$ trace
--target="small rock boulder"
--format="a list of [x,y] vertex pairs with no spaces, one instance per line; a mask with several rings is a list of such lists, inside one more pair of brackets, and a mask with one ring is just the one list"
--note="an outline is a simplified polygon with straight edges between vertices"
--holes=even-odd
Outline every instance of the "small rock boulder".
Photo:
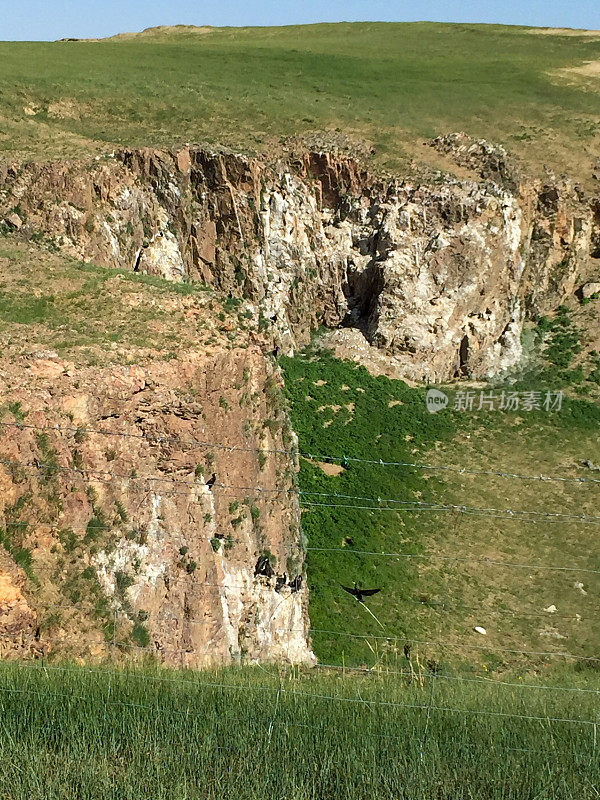
[[21,218],[17,213],[13,212],[8,215],[5,219],[5,222],[14,230],[19,230],[23,227],[23,222]]
[[600,295],[600,282],[591,282],[583,285],[581,289],[581,295],[583,299],[588,299],[595,295]]

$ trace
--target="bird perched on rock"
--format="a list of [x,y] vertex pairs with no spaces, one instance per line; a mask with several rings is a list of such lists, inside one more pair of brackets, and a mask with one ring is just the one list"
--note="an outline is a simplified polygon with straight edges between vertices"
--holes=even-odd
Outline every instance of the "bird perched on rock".
[[301,590],[302,583],[302,575],[297,575],[289,584],[293,594]]
[[216,473],[213,473],[212,475],[206,483],[206,486],[212,491],[217,479]]
[[273,577],[274,573],[268,556],[263,555],[258,558],[256,565],[254,573],[255,577],[260,575],[269,578]]
[[360,589],[355,581],[353,589],[342,585],[341,586],[344,590],[356,598],[358,602],[363,603],[365,597],[374,595],[380,592],[382,590],[380,588],[372,589]]

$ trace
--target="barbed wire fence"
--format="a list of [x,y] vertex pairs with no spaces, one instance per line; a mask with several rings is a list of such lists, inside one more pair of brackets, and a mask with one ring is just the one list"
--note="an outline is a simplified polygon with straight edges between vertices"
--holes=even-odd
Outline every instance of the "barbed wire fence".
[[46,425],[35,425],[23,422],[8,422],[0,420],[0,427],[4,427],[47,432],[69,433],[82,435],[94,434],[122,439],[135,439],[160,444],[173,444],[222,450],[229,452],[245,452],[286,455],[295,458],[302,457],[307,459],[331,463],[360,463],[386,467],[397,467],[418,470],[451,472],[463,475],[482,476],[492,476],[519,480],[584,484],[600,484],[600,477],[596,478],[537,474],[521,474],[503,470],[477,470],[449,465],[435,465],[418,462],[394,461],[379,459],[368,459],[347,455],[332,455],[306,452],[298,448],[271,448],[231,445],[216,441],[201,440],[191,436],[186,437],[161,435],[144,432],[135,434],[128,431],[113,431],[108,429],[91,427],[84,425],[80,426]]
[[[275,693],[274,711],[268,725],[267,737],[270,742],[275,727],[281,699],[289,695],[340,703],[351,703],[369,707],[419,710],[427,716],[420,750],[422,755],[432,712],[495,717],[544,723],[578,725],[591,730],[594,754],[597,746],[597,725],[600,717],[590,718],[539,716],[508,712],[446,706],[434,704],[436,682],[442,681],[536,690],[564,692],[593,696],[600,694],[600,690],[575,686],[557,686],[442,673],[434,669],[419,674],[419,680],[425,685],[429,681],[430,691],[427,703],[402,703],[386,700],[309,692],[289,689],[280,671],[278,686],[251,686],[256,691]],[[411,498],[386,498],[335,493],[303,491],[294,486],[288,489],[216,483],[209,489],[233,497],[249,492],[259,496],[295,495],[300,499],[304,508],[353,509],[372,512],[411,513],[456,513],[522,522],[557,522],[568,521],[586,525],[600,525],[600,516],[564,513],[553,509],[506,509],[422,502]],[[293,450],[236,447],[214,442],[67,426],[41,426],[0,422],[0,426],[24,429],[138,438],[157,443],[174,443],[222,450],[271,453],[341,464],[358,462],[392,468],[431,471],[448,471],[476,476],[488,475],[513,480],[567,483],[575,485],[596,485],[600,479],[565,476],[524,475],[502,470],[473,470],[441,465],[362,459],[349,456],[316,455]],[[377,635],[309,627],[297,629],[284,628],[273,631],[286,634],[289,655],[290,634],[341,636],[372,642],[401,642],[409,646],[433,647],[439,650],[472,650],[550,659],[564,659],[582,663],[600,664],[600,657],[579,655],[572,652],[523,650],[460,642],[444,643],[441,633],[441,613],[452,609],[445,598],[433,606],[419,601],[405,600],[438,613],[437,636],[433,640],[409,638],[398,634]],[[369,557],[484,564],[506,568],[600,575],[600,570],[572,564],[534,564],[454,554],[391,552],[335,547],[307,547],[306,551]],[[155,487],[139,491],[157,491],[161,484],[186,485],[188,492],[160,490],[161,495],[184,496],[188,502],[201,502],[202,498],[190,498],[190,490],[208,491],[204,480],[190,480],[160,475],[134,476],[111,471],[82,469],[62,465],[42,466],[35,462],[22,462],[3,459],[0,463],[11,469],[29,469],[46,475],[48,469],[91,477],[106,483],[126,482],[129,492],[142,482]],[[111,700],[111,683],[119,654],[125,651],[138,656],[188,653],[180,648],[143,647],[117,638],[119,611],[113,610],[112,638],[109,644],[111,669],[105,671],[108,676],[106,706],[128,706],[151,711],[154,707]],[[383,673],[402,679],[415,680],[415,671],[411,662],[408,670],[375,669],[341,664],[318,663],[315,669],[326,671],[351,671],[370,676]],[[238,684],[211,683],[194,680],[192,685],[216,688],[225,691],[242,691],[246,688]],[[247,584],[241,585],[205,582],[202,584],[224,591],[248,588]],[[503,613],[522,618],[541,617],[542,613],[532,614],[493,608],[490,613]],[[189,679],[144,675],[149,680],[189,684]],[[89,524],[83,527],[64,526],[74,531],[87,532],[94,528],[107,531],[107,524],[96,526]],[[44,662],[43,669],[49,671],[65,671],[70,668]],[[26,693],[31,690],[0,686],[2,693]],[[77,604],[49,605],[44,608],[73,610]],[[57,524],[30,523],[37,528],[60,529]],[[170,618],[182,624],[194,623],[194,618]],[[22,522],[8,521],[5,527],[22,526]],[[101,667],[88,670],[100,675]],[[463,610],[479,610],[462,604]],[[59,696],[73,699],[74,695],[64,694]],[[23,667],[37,666],[26,662]]]

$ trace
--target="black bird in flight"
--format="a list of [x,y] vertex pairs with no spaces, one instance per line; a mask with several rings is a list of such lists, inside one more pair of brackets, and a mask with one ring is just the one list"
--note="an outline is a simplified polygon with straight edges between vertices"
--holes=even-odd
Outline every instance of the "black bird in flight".
[[212,489],[216,482],[217,478],[216,473],[213,473],[211,477],[206,483],[206,485],[212,492]]
[[358,602],[363,603],[365,597],[371,596],[376,594],[382,590],[380,588],[372,589],[360,589],[355,581],[353,589],[342,585],[341,586],[344,590],[356,598]]

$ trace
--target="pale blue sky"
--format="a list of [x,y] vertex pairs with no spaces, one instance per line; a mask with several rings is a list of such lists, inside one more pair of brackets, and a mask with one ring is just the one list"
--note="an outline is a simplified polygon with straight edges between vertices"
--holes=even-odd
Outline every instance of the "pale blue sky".
[[482,22],[600,29],[600,0],[442,0],[428,2],[417,0],[292,0],[204,0],[35,0],[0,0],[0,40],[52,40],[63,37],[99,37],[161,24],[188,24],[222,26],[302,24],[316,22],[375,20],[396,21],[429,20],[463,22]]

